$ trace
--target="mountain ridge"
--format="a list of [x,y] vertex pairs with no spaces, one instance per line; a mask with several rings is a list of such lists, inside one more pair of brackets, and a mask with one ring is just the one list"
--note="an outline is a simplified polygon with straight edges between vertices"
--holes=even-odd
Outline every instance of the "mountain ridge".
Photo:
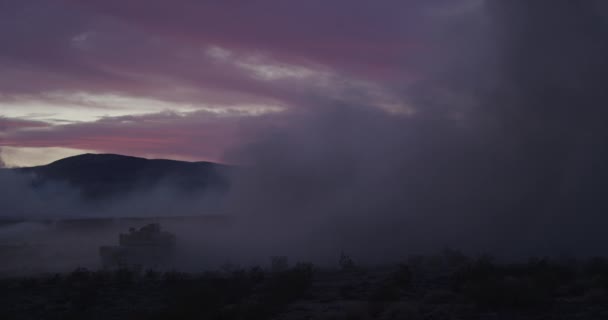
[[82,197],[86,200],[104,200],[109,198],[125,196],[138,191],[145,191],[161,186],[172,188],[182,192],[191,193],[208,191],[212,188],[221,191],[226,191],[229,187],[228,177],[231,167],[226,165],[210,162],[193,162],[165,159],[150,159],[114,154],[97,154],[87,153],[61,159],[45,165],[31,167],[10,169],[18,172],[32,175],[32,186],[39,188],[54,182],[63,183],[79,190]]

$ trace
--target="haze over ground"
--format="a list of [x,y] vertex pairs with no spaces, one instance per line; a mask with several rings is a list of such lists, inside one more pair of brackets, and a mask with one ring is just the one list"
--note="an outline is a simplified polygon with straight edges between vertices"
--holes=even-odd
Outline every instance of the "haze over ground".
[[[594,254],[606,251],[606,201],[608,152],[606,118],[608,59],[608,7],[605,1],[525,1],[391,1],[270,1],[257,3],[173,1],[92,1],[85,3],[67,0],[58,2],[10,1],[3,3],[1,41],[6,44],[0,52],[0,144],[14,166],[53,156],[30,148],[68,148],[53,151],[62,154],[85,150],[190,160],[211,160],[243,165],[223,203],[223,211],[239,217],[237,225],[223,236],[227,247],[244,254],[288,252],[303,256],[328,255],[344,250],[375,261],[414,251],[434,250],[449,245],[471,251],[487,251],[512,255],[543,254]],[[8,173],[4,179],[0,199],[3,208],[18,206],[37,197]],[[72,207],[76,203],[62,191],[52,199],[60,206]],[[154,203],[160,196],[139,199]]]

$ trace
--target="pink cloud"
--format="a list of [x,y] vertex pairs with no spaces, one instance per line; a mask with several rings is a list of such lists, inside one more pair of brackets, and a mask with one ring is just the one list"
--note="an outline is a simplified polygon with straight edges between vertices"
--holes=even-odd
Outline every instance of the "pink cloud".
[[[179,95],[171,93],[171,88],[199,88],[207,93],[222,91],[225,98],[243,92],[247,96],[289,100],[291,96],[284,87],[258,81],[230,65],[213,63],[201,52],[209,45],[221,46],[241,53],[261,53],[276,61],[307,66],[319,64],[341,73],[369,79],[394,80],[402,75],[404,62],[412,52],[420,50],[421,35],[427,21],[420,18],[420,11],[428,1],[405,1],[387,0],[380,5],[366,1],[270,1],[256,2],[160,1],[78,1],[64,0],[52,5],[44,5],[28,0],[22,1],[10,0],[2,19],[11,27],[0,33],[0,40],[8,44],[0,59],[0,68],[7,77],[0,78],[0,89],[6,93],[36,93],[55,90],[97,92],[111,92],[179,99]],[[194,95],[185,99],[201,99],[206,98]]]
[[19,119],[9,118],[4,117],[0,116],[0,133],[5,132],[22,129],[35,128],[41,128],[50,126],[48,123],[36,121]]
[[[415,57],[428,50],[425,39],[436,20],[425,14],[425,10],[455,2],[442,0],[387,0],[379,2],[366,0],[246,1],[93,0],[89,1],[65,0],[42,2],[31,0],[8,0],[3,3],[0,18],[4,27],[0,29],[0,101],[9,101],[18,108],[21,101],[52,99],[58,105],[72,93],[101,94],[151,99],[207,107],[281,105],[292,111],[297,108],[309,109],[333,100],[360,105],[392,104],[402,85],[417,73]],[[185,117],[171,113],[125,118],[109,118],[94,122],[49,126],[43,123],[0,119],[0,146],[43,147],[55,146],[139,155],[151,154],[195,159],[220,159],[227,148],[251,138],[241,133],[241,128],[277,117],[222,117],[203,112],[191,112]],[[242,62],[252,57],[262,58],[251,63],[305,68],[325,75],[299,78],[261,79],[253,71],[242,66]],[[233,53],[231,59],[220,61],[207,54],[212,45]],[[94,107],[83,103],[82,108]]]
[[[81,123],[41,128],[36,130],[15,130],[6,135],[0,145],[14,147],[60,147],[111,153],[129,154],[137,156],[174,158],[188,160],[203,160],[222,161],[225,151],[247,140],[246,134],[242,129],[240,122],[246,119],[236,116],[220,117],[204,112],[194,112],[187,114],[163,113],[150,115],[109,118],[90,123]],[[246,120],[252,122],[265,123],[270,116]]]

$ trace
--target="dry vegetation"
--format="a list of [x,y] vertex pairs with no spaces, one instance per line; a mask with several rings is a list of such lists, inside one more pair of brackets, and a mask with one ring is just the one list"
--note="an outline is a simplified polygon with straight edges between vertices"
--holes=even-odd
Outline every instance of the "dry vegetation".
[[120,270],[108,271],[93,271],[79,269],[67,274],[50,274],[31,277],[9,278],[2,279],[0,285],[0,319],[7,319],[574,319],[608,319],[608,261],[602,258],[579,261],[572,259],[531,259],[524,263],[510,264],[498,263],[488,256],[471,258],[454,251],[446,251],[442,255],[430,257],[420,256],[410,258],[402,264],[380,268],[362,267],[343,255],[336,269],[318,269],[309,264],[302,264],[280,271],[265,270],[259,267],[192,274],[173,271],[169,272]]

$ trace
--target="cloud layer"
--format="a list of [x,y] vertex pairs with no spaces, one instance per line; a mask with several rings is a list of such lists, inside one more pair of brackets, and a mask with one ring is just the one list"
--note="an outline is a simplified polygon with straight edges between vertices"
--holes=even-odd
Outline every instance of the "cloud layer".
[[[233,131],[235,121],[255,123],[269,113],[311,109],[326,100],[377,107],[394,112],[410,112],[412,108],[402,96],[402,89],[423,76],[418,66],[420,57],[434,51],[433,38],[437,28],[446,22],[469,15],[479,7],[479,1],[385,1],[380,5],[362,1],[266,1],[262,2],[136,1],[126,4],[121,1],[78,1],[64,0],[51,3],[9,0],[2,3],[0,41],[5,44],[0,52],[0,115],[4,124],[0,127],[1,144],[16,147],[66,147],[109,152],[126,152],[135,155],[220,160],[224,152],[241,139],[225,133]],[[126,116],[131,118],[131,129],[117,128],[114,124],[123,122]],[[187,151],[193,139],[202,143],[196,152]],[[198,129],[187,129],[199,119]],[[151,124],[150,118],[155,118],[158,125]],[[184,117],[190,118],[184,128]],[[231,117],[216,116],[228,113]]]

